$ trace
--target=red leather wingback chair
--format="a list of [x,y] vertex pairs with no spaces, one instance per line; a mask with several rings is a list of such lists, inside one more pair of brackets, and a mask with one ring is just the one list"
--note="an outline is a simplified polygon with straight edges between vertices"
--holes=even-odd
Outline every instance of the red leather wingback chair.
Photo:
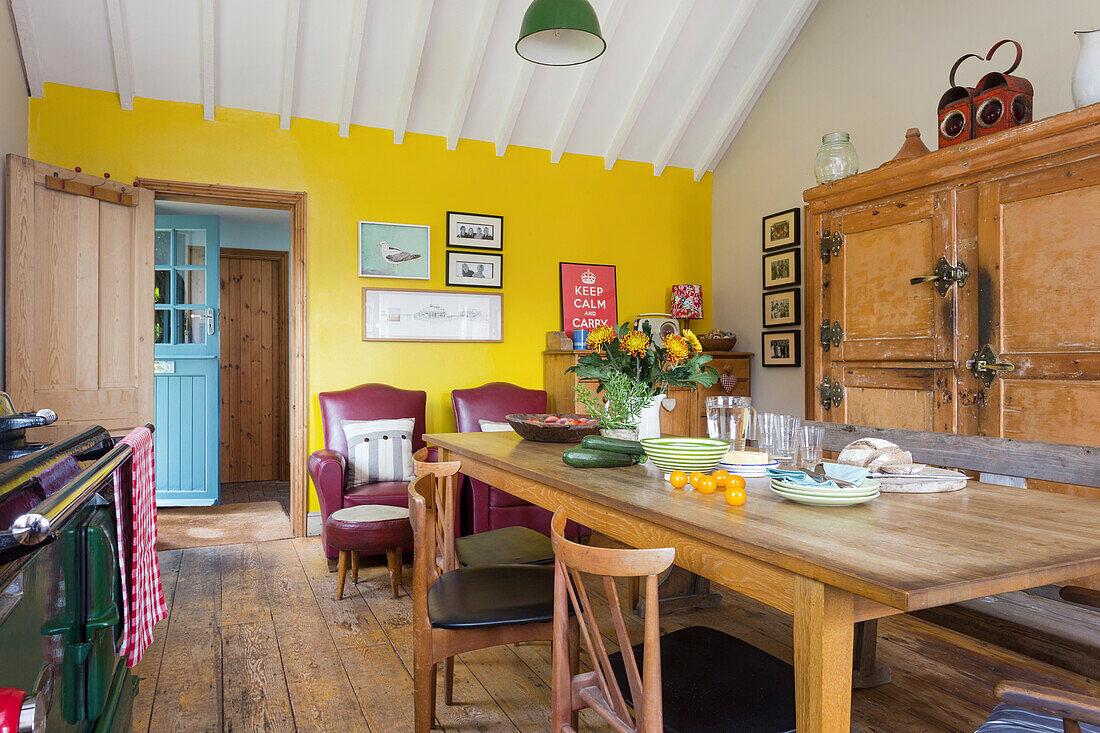
[[[329,515],[341,508],[366,504],[376,504],[406,507],[408,503],[408,482],[381,482],[345,487],[345,470],[347,463],[347,443],[342,424],[343,420],[367,420],[413,418],[414,423],[411,447],[414,452],[424,446],[426,393],[422,391],[404,390],[381,384],[365,384],[345,390],[320,393],[319,398],[322,414],[326,449],[315,451],[309,458],[307,466],[319,500],[323,526]],[[337,558],[338,551],[330,547],[322,531],[322,543],[326,557]]]
[[[504,422],[506,414],[521,413],[545,413],[547,406],[547,393],[542,390],[527,389],[505,382],[494,382],[470,389],[452,390],[452,402],[459,432],[481,432],[479,420]],[[477,533],[510,526],[524,526],[549,536],[552,513],[475,479],[469,478],[469,501],[463,501],[464,505],[472,508],[472,532]],[[572,537],[577,536],[578,526],[571,522],[566,532]]]

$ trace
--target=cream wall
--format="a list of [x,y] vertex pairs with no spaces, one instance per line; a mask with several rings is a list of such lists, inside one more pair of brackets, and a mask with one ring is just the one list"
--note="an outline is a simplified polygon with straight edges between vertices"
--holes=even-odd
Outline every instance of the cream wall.
[[[908,128],[918,126],[927,145],[935,150],[937,100],[948,87],[948,71],[955,60],[965,52],[984,53],[998,40],[1011,37],[1021,43],[1025,53],[1016,74],[1029,78],[1035,89],[1035,119],[1072,109],[1070,80],[1079,45],[1072,31],[1100,27],[1100,3],[1095,0],[990,0],[902,2],[898,0],[821,0],[716,170],[714,182],[712,292],[715,324],[738,333],[738,348],[760,354],[761,324],[761,216],[802,205],[802,191],[814,185],[812,162],[823,134],[835,130],[849,131],[859,155],[861,170],[869,170],[894,157]],[[765,410],[801,414],[804,409],[804,377],[801,369],[760,367],[759,356],[754,361],[752,377],[754,403]],[[1004,70],[1011,61],[1012,49],[1003,47],[988,68],[971,59],[960,68],[956,81],[972,86],[987,70]]]
[[[6,181],[6,154],[11,153],[26,155],[28,123],[27,102],[28,94],[23,75],[14,28],[10,14],[5,8],[0,10],[0,180]],[[0,225],[0,312],[4,300],[4,227]],[[0,314],[0,385],[4,384],[4,365],[3,350],[4,336],[2,311]],[[0,197],[0,222],[4,221],[5,195]]]

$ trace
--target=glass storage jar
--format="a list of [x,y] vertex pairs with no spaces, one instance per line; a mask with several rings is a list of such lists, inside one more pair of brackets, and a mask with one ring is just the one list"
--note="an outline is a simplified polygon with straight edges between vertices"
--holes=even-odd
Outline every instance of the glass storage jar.
[[858,156],[847,132],[832,132],[823,136],[822,144],[817,153],[814,163],[814,169],[817,182],[821,184],[832,182],[854,174],[858,172]]

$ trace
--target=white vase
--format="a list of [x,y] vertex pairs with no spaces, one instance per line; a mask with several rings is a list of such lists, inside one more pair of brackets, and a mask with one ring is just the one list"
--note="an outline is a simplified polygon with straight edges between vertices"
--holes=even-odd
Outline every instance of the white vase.
[[661,433],[660,422],[660,412],[665,395],[663,393],[654,396],[647,407],[643,408],[637,430],[639,440],[660,437]]
[[604,437],[635,441],[638,440],[638,432],[634,429],[602,429],[601,433]]
[[1087,106],[1100,101],[1100,29],[1086,31],[1075,31],[1080,43],[1079,53],[1073,74],[1071,88],[1073,101],[1076,108]]

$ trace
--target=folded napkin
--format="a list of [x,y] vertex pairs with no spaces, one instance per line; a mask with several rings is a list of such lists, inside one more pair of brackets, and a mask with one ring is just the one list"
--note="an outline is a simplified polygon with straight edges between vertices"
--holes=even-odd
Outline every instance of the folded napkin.
[[[781,480],[796,486],[811,488],[840,488],[838,484],[831,480],[823,481],[800,470],[768,468],[767,473],[769,478]],[[866,468],[830,463],[823,463],[824,473],[829,477],[852,482],[860,487],[869,474]]]

